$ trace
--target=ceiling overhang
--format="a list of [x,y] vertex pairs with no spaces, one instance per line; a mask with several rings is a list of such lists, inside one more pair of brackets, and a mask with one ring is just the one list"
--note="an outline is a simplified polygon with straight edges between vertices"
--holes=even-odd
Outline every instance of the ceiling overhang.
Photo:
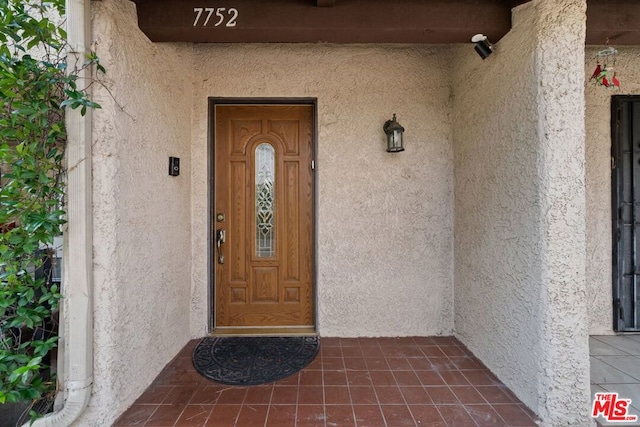
[[[274,0],[233,0],[223,3],[206,0],[134,0],[137,7],[139,28],[154,42],[252,43],[460,43],[470,42],[471,35],[478,33],[486,34],[491,42],[499,41],[511,28],[511,9],[530,0]],[[586,43],[600,45],[607,42],[618,45],[640,44],[640,0],[588,0]]]

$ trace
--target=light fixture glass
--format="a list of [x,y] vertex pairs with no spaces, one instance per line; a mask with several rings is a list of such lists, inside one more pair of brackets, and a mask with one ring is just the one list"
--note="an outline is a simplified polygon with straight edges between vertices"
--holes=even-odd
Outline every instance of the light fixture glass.
[[404,151],[403,142],[403,135],[404,129],[396,120],[396,115],[394,112],[392,120],[387,120],[384,125],[383,129],[386,134],[387,140],[387,152],[391,153]]

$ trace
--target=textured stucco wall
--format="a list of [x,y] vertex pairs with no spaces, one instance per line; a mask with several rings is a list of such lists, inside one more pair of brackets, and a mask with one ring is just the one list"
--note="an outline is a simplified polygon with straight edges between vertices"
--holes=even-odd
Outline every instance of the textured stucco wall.
[[454,113],[452,122],[466,125],[454,127],[455,207],[455,327],[458,335],[517,395],[541,417],[543,425],[589,425],[589,374],[585,280],[584,121],[583,48],[585,17],[585,0],[537,0],[516,9],[514,29],[496,46],[496,53],[483,63],[461,52],[454,66]]
[[[132,403],[189,338],[190,284],[190,176],[189,172],[190,142],[191,83],[189,70],[184,68],[188,54],[180,46],[150,43],[137,29],[134,3],[127,0],[92,1],[95,48],[108,73],[103,77],[106,86],[94,85],[96,100],[104,107],[94,112],[94,140],[93,147],[95,324],[94,359],[95,379],[92,400],[77,426],[107,426]],[[181,156],[183,173],[175,178],[168,176],[168,156]]]
[[[448,47],[300,45],[197,45],[193,48],[194,98],[192,153],[193,221],[193,268],[194,286],[192,334],[202,333],[206,327],[207,307],[207,97],[314,97],[318,99],[317,213],[318,235],[318,320],[320,333],[325,336],[388,336],[448,334],[452,331],[452,154],[450,136],[450,99]],[[394,112],[405,129],[406,151],[395,155],[386,153],[382,125]]]
[[[591,81],[586,81],[586,174],[587,190],[586,194],[587,214],[587,280],[590,316],[589,321],[589,334],[613,334],[612,305],[612,274],[611,158],[611,96],[616,95],[640,95],[640,47],[619,47],[615,67],[621,81],[621,90],[612,90],[596,85]],[[605,46],[594,46],[586,48],[585,61],[585,76],[587,80],[591,76],[596,65],[595,54]]]

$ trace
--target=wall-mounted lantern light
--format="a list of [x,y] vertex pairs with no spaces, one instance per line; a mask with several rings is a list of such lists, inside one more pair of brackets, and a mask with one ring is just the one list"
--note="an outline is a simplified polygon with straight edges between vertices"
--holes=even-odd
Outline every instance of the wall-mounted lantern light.
[[488,40],[487,36],[480,34],[476,34],[471,38],[472,43],[475,43],[475,50],[483,60],[485,59],[493,53],[493,48],[491,44]]
[[403,135],[404,129],[396,120],[396,116],[394,112],[392,120],[387,120],[384,125],[383,129],[386,134],[387,142],[387,152],[391,153],[404,151],[403,142]]

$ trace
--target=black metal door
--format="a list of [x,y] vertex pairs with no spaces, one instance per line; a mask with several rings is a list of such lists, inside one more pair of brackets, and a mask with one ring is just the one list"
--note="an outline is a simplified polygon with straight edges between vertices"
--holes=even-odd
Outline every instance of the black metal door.
[[614,330],[619,331],[640,331],[640,325],[640,226],[640,96],[614,96],[612,101],[612,186],[613,230],[613,268]]

